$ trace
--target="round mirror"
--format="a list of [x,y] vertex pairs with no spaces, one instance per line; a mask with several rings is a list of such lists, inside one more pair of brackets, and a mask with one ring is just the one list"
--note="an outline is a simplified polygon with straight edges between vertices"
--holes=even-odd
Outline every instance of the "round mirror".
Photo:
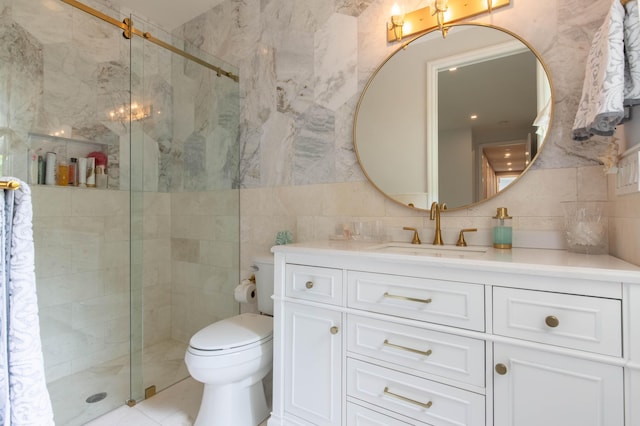
[[553,104],[551,84],[546,68],[537,55],[525,41],[511,32],[496,27],[476,24],[460,24],[451,26],[445,39],[437,29],[402,46],[382,63],[370,79],[361,95],[354,122],[354,147],[362,170],[374,186],[394,201],[415,208],[428,209],[433,201],[445,202],[450,209],[467,207],[490,198],[510,185],[529,168],[542,147],[550,125]]

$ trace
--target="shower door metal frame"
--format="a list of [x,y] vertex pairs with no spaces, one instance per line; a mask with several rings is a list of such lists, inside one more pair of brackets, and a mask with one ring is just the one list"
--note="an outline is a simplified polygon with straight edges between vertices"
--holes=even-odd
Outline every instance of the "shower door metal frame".
[[123,36],[129,40],[134,35],[141,37],[149,41],[183,57],[215,71],[217,76],[225,76],[239,83],[239,77],[232,73],[209,63],[180,49],[152,36],[151,32],[143,32],[134,27],[133,19],[125,18],[122,22],[82,3],[76,0],[60,0],[63,2],[92,15],[123,30]]

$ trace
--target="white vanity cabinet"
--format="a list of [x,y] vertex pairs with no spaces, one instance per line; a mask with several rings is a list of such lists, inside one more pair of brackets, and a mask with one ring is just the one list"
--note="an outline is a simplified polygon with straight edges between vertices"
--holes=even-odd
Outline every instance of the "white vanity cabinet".
[[[540,349],[499,343],[494,343],[494,390],[495,426],[535,426],[539,425],[552,426],[578,425],[585,426],[624,426],[623,367],[588,359],[590,353],[620,357],[622,353],[622,312],[620,299],[613,299],[498,287],[493,288],[493,334],[544,344]],[[544,350],[546,345],[579,350],[584,357],[578,357]]]
[[285,294],[293,299],[297,299],[301,302],[319,302],[320,306],[296,303],[288,303],[283,311],[285,329],[283,333],[284,354],[284,408],[286,413],[293,416],[295,424],[334,425],[341,423],[342,415],[341,403],[342,371],[342,312],[321,306],[342,305],[342,271],[338,269],[296,265],[288,265],[285,274]]
[[[471,259],[442,259],[426,256],[381,254],[368,249],[365,244],[328,244],[275,246],[274,388],[272,413],[268,426],[303,425],[350,425],[587,426],[640,426],[640,412],[635,401],[640,393],[640,325],[630,323],[640,317],[630,306],[640,306],[640,269],[608,256],[579,257],[560,251],[513,250],[505,262],[504,252],[487,251],[487,256]],[[581,266],[587,259],[594,259],[595,265]],[[538,264],[530,261],[537,258],[546,260]]]
[[286,366],[284,387],[285,397],[285,411],[314,425],[333,425],[341,423],[341,409],[342,339],[341,335],[342,323],[340,312],[292,303],[285,310],[285,340],[284,365]]
[[625,391],[626,401],[633,402],[626,405],[626,413],[627,425],[640,426],[640,403],[636,402],[640,400],[640,285],[626,285],[624,295],[625,299],[623,312],[624,324],[628,324],[628,331],[624,334],[629,336],[628,342],[625,346],[627,354],[626,357],[630,360],[625,369]]

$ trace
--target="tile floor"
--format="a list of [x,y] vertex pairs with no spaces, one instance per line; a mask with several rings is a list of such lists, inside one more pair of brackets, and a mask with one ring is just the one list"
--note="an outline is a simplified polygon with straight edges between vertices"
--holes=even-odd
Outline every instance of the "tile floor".
[[[202,384],[189,377],[182,381],[160,392],[153,397],[140,403],[133,407],[123,406],[97,419],[86,424],[86,426],[191,426],[195,420],[200,403],[203,388]],[[266,421],[259,425],[266,426]]]
[[[67,426],[78,426],[82,425],[106,412],[123,407],[129,408],[123,405],[129,396],[129,378],[130,374],[129,355],[100,364],[88,369],[52,382],[47,384],[53,406],[56,425]],[[185,343],[174,340],[166,340],[144,348],[143,361],[144,388],[154,384],[159,392],[177,382],[189,376],[184,360]],[[107,397],[97,403],[86,403],[87,397],[102,392],[107,392]],[[125,425],[125,423],[114,422],[109,425]],[[137,421],[133,420],[129,425],[138,425]],[[156,426],[160,423],[148,423]],[[191,424],[189,423],[170,423],[174,424]]]

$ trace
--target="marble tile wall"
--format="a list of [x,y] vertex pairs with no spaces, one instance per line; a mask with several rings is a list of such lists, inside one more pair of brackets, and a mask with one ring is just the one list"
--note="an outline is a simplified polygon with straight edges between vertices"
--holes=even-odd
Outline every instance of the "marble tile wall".
[[171,220],[170,224],[172,261],[171,266],[171,337],[187,343],[193,334],[202,328],[216,321],[238,313],[238,304],[234,302],[233,288],[239,283],[239,190],[220,190],[204,192],[184,192],[171,194]]
[[[243,155],[241,168],[242,190],[242,270],[248,275],[251,255],[269,250],[279,229],[293,229],[298,241],[327,237],[342,222],[376,217],[383,220],[393,237],[410,238],[396,232],[401,225],[417,224],[429,232],[433,226],[424,215],[391,203],[368,183],[359,167],[353,150],[352,125],[356,105],[362,89],[374,70],[398,46],[386,44],[385,26],[394,0],[364,1],[338,0],[323,2],[292,2],[285,0],[227,0],[189,23],[180,33],[186,39],[240,67],[242,99],[241,142]],[[518,230],[529,234],[544,230],[557,235],[563,229],[559,201],[605,199],[618,206],[612,225],[616,228],[635,229],[639,226],[638,197],[618,198],[607,191],[607,178],[601,171],[599,157],[606,151],[607,141],[603,138],[594,138],[586,143],[571,140],[571,128],[581,93],[586,58],[593,36],[612,2],[599,0],[545,0],[533,2],[514,1],[510,6],[476,21],[501,26],[522,36],[534,47],[548,66],[555,92],[553,123],[546,146],[529,176],[516,183],[515,187],[482,206],[444,215],[444,227],[476,226],[485,229],[497,206],[507,206],[517,219]],[[611,253],[640,264],[640,256],[630,251],[635,244],[631,235],[616,230]],[[426,6],[427,0],[407,1],[408,11]]]
[[[129,266],[142,262],[143,284],[133,290],[142,292],[144,342],[147,346],[172,337],[186,342],[195,331],[212,321],[237,313],[238,306],[233,299],[233,289],[238,282],[238,197],[238,148],[238,84],[137,38],[130,45],[121,37],[121,31],[61,2],[42,0],[0,0],[0,106],[0,148],[13,160],[9,171],[5,162],[3,172],[26,179],[26,149],[35,147],[30,132],[48,134],[59,128],[69,129],[64,136],[108,143],[110,190],[34,186],[34,225],[36,244],[36,266],[47,377],[51,381],[129,353]],[[108,112],[129,102],[130,90],[134,101],[153,104],[153,118],[132,124],[109,120]],[[135,213],[132,226],[144,243],[139,258],[129,259],[129,183],[142,188],[142,210]],[[57,151],[61,157],[75,142],[38,138],[38,148]],[[139,27],[166,41],[180,42],[158,28],[138,20]],[[90,0],[82,2],[113,16],[120,16],[106,2]],[[130,131],[144,144],[131,148]],[[212,58],[206,58],[236,73],[235,69]]]
[[36,253],[36,273],[47,379],[52,381],[83,370],[105,361],[128,355],[129,343],[130,262],[143,262],[143,283],[133,291],[142,291],[144,338],[145,347],[172,338],[186,343],[197,330],[210,323],[237,313],[239,307],[233,300],[233,290],[238,281],[238,190],[201,193],[142,193],[144,213],[141,226],[143,243],[142,259],[129,259],[129,192],[33,186],[34,234]]
[[129,348],[129,199],[127,192],[33,186],[34,217],[33,222],[36,258],[36,274],[46,374],[48,382],[81,371],[98,363],[128,354]]
[[640,194],[633,194],[615,197],[615,176],[610,176],[608,181],[609,189],[609,198],[612,209],[610,212],[611,216],[609,223],[609,235],[610,239],[609,244],[611,254],[629,262],[640,265],[640,227]]

